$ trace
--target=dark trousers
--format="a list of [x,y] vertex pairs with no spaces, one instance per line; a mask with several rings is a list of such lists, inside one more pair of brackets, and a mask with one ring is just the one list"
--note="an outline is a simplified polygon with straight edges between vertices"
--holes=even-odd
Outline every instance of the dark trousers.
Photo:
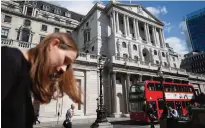
[[67,126],[65,127],[68,128],[72,128],[72,122],[68,122]]

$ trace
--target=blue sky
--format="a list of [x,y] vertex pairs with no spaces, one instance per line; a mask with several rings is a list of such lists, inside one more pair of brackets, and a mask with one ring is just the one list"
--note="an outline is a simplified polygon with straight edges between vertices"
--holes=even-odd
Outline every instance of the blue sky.
[[[194,11],[196,11],[200,9],[205,7],[205,1],[132,1],[131,0],[131,4],[137,4],[141,5],[146,8],[159,19],[163,22],[165,23],[164,30],[165,37],[165,41],[170,44],[171,48],[172,46],[176,52],[184,54],[187,53],[187,47],[185,39],[185,36],[182,29],[183,19],[186,15]],[[55,3],[57,3],[62,6],[66,7],[68,9],[85,15],[93,6],[96,2],[96,0],[90,0],[88,1],[55,1]],[[130,1],[119,1],[117,2],[129,4],[130,2]],[[102,3],[106,5],[109,1],[101,1]]]

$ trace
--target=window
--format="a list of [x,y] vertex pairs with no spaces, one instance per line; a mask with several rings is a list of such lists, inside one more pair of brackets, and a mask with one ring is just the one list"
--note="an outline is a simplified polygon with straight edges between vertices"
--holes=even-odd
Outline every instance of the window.
[[26,15],[28,16],[32,16],[33,8],[29,7],[27,7],[27,11]]
[[162,87],[160,83],[156,83],[158,84],[155,84],[156,91],[162,91]]
[[127,54],[123,54],[123,58],[128,58],[128,55]]
[[122,47],[125,48],[126,48],[126,43],[124,42],[122,42]]
[[44,39],[45,37],[44,36],[40,36],[40,41]]
[[65,16],[67,17],[71,17],[71,14],[69,12],[65,12]]
[[86,27],[88,27],[89,23],[88,21],[86,24]]
[[92,48],[92,51],[94,51],[94,45]]
[[166,92],[170,92],[171,90],[170,85],[165,84],[164,87],[164,88]]
[[155,91],[155,87],[153,83],[148,83],[148,89],[151,91]]
[[167,63],[165,62],[164,61],[164,66],[167,67]]
[[21,40],[25,42],[29,42],[30,32],[30,30],[28,29],[23,29],[22,32],[22,36]]
[[61,30],[59,28],[55,28],[54,32],[59,32]]
[[30,26],[31,25],[31,21],[26,19],[24,22],[25,27],[26,26]]
[[175,61],[175,59],[176,58],[172,57],[173,61]]
[[165,53],[163,52],[162,51],[162,56],[165,57]]
[[176,64],[174,62],[174,68],[176,68]]
[[7,15],[5,15],[4,22],[11,23],[12,17]]
[[8,38],[9,29],[2,28],[1,31],[1,38]]
[[155,49],[154,51],[154,55],[157,55],[157,51]]
[[156,64],[159,64],[159,61],[156,61]]
[[59,14],[61,13],[61,10],[57,8],[55,8],[54,11],[54,13]]
[[137,61],[138,61],[138,56],[134,56],[134,60]]
[[47,26],[46,25],[42,25],[41,31],[42,30],[43,31],[47,31]]
[[48,11],[50,10],[50,7],[49,6],[43,5],[43,10]]
[[135,45],[133,45],[133,49],[137,51],[137,46]]
[[55,20],[59,22],[60,22],[60,18],[56,17],[55,16]]
[[158,106],[161,111],[164,107],[164,103],[163,99],[158,99]]

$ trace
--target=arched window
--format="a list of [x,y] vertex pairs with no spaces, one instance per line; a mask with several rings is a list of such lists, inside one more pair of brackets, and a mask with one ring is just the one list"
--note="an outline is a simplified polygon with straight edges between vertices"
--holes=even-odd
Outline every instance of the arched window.
[[128,55],[127,54],[123,54],[123,58],[128,58]]
[[30,26],[31,25],[31,21],[27,19],[24,21],[24,25],[26,26]]
[[154,51],[154,55],[157,55],[157,51],[155,49]]
[[138,61],[138,56],[134,56],[134,60],[137,61]]
[[167,67],[167,63],[165,62],[164,61],[164,66]]
[[122,42],[122,47],[125,48],[126,48],[126,43],[124,42]]
[[133,45],[133,49],[137,51],[137,46],[135,45]]
[[156,61],[156,64],[159,64],[159,61]]
[[162,56],[165,57],[165,53],[163,52],[162,51]]

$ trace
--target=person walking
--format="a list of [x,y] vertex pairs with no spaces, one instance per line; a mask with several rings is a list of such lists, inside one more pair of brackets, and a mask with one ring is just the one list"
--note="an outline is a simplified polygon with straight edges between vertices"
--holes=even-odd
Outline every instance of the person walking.
[[[34,109],[32,103],[32,97],[40,104],[44,104],[49,103],[52,99],[56,99],[63,96],[65,94],[69,96],[74,102],[78,103],[82,103],[81,98],[79,94],[79,89],[76,85],[76,81],[73,73],[72,64],[78,55],[78,49],[76,44],[72,38],[70,34],[59,32],[61,33],[53,33],[46,36],[37,46],[27,50],[22,51],[18,49],[5,46],[1,47],[1,85],[1,123],[1,128],[33,128],[33,124],[35,119]],[[57,93],[58,91],[57,95],[53,95]]]
[[68,109],[66,115],[66,119],[63,124],[65,128],[72,128],[72,122],[74,114],[74,110],[75,108],[74,104],[72,104],[70,109]]

